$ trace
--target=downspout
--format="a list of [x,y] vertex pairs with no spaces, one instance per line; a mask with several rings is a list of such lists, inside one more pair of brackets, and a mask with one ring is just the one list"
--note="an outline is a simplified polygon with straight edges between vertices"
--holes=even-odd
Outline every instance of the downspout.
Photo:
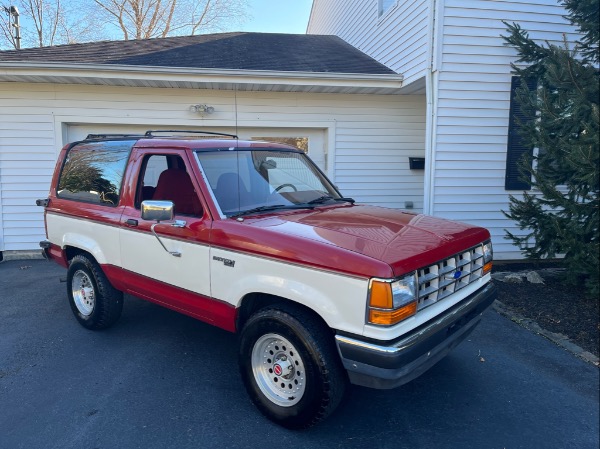
[[434,206],[435,182],[434,184],[435,172],[435,150],[437,121],[438,83],[438,72],[437,68],[438,62],[436,56],[438,47],[439,25],[440,18],[438,0],[429,0],[428,16],[428,43],[426,77],[426,135],[425,158],[426,164],[425,168],[424,191],[424,213],[434,215]]

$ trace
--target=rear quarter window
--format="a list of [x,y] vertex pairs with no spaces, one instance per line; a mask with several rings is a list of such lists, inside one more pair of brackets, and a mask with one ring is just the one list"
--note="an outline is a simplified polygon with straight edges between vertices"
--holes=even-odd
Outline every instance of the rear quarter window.
[[76,145],[68,151],[60,176],[57,189],[57,196],[61,198],[91,203],[95,203],[114,207],[118,204],[121,191],[121,186],[127,162],[132,148],[136,141],[85,142]]

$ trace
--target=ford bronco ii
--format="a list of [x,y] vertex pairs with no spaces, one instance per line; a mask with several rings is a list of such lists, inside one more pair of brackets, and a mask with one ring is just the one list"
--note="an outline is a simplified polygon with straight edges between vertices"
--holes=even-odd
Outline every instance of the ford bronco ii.
[[471,332],[495,297],[490,278],[493,251],[488,230],[429,216],[361,204],[343,196],[302,151],[283,144],[241,140],[227,135],[209,139],[149,132],[144,135],[90,135],[86,140],[65,145],[59,155],[48,198],[37,201],[45,210],[47,239],[40,243],[47,257],[67,268],[67,295],[75,318],[87,329],[104,329],[114,324],[121,314],[125,292],[239,334],[239,371],[250,397],[260,411],[275,422],[290,428],[308,427],[329,415],[341,401],[347,382],[374,388],[394,388],[416,378],[442,358]]

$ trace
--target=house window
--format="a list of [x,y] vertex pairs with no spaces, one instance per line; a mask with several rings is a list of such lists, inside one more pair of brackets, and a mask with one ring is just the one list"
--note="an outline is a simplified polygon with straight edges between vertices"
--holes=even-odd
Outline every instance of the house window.
[[379,16],[383,15],[395,4],[397,0],[378,0],[379,6]]
[[[523,112],[520,105],[517,100],[517,96],[516,91],[521,84],[521,78],[517,76],[513,76],[511,80],[511,87],[510,104],[506,167],[505,180],[505,190],[530,190],[531,186],[530,182],[524,181],[519,168],[520,162],[525,155],[532,155],[533,151],[532,147],[525,144],[524,140],[521,136],[520,131],[523,126],[532,117],[526,117]],[[527,85],[530,90],[536,89],[536,83],[533,79],[532,81],[527,81]]]

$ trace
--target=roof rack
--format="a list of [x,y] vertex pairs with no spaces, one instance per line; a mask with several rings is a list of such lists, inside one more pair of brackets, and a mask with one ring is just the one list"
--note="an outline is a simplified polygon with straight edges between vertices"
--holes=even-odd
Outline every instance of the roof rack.
[[85,139],[86,140],[100,139],[111,138],[131,138],[129,137],[138,138],[143,138],[144,136],[145,135],[135,134],[123,134],[115,133],[113,134],[109,133],[105,133],[103,134],[88,134]]
[[198,130],[150,130],[145,133],[144,137],[148,138],[157,137],[152,133],[186,133],[199,134],[212,135],[229,137],[234,139],[238,139],[238,135],[224,133],[204,131]]

